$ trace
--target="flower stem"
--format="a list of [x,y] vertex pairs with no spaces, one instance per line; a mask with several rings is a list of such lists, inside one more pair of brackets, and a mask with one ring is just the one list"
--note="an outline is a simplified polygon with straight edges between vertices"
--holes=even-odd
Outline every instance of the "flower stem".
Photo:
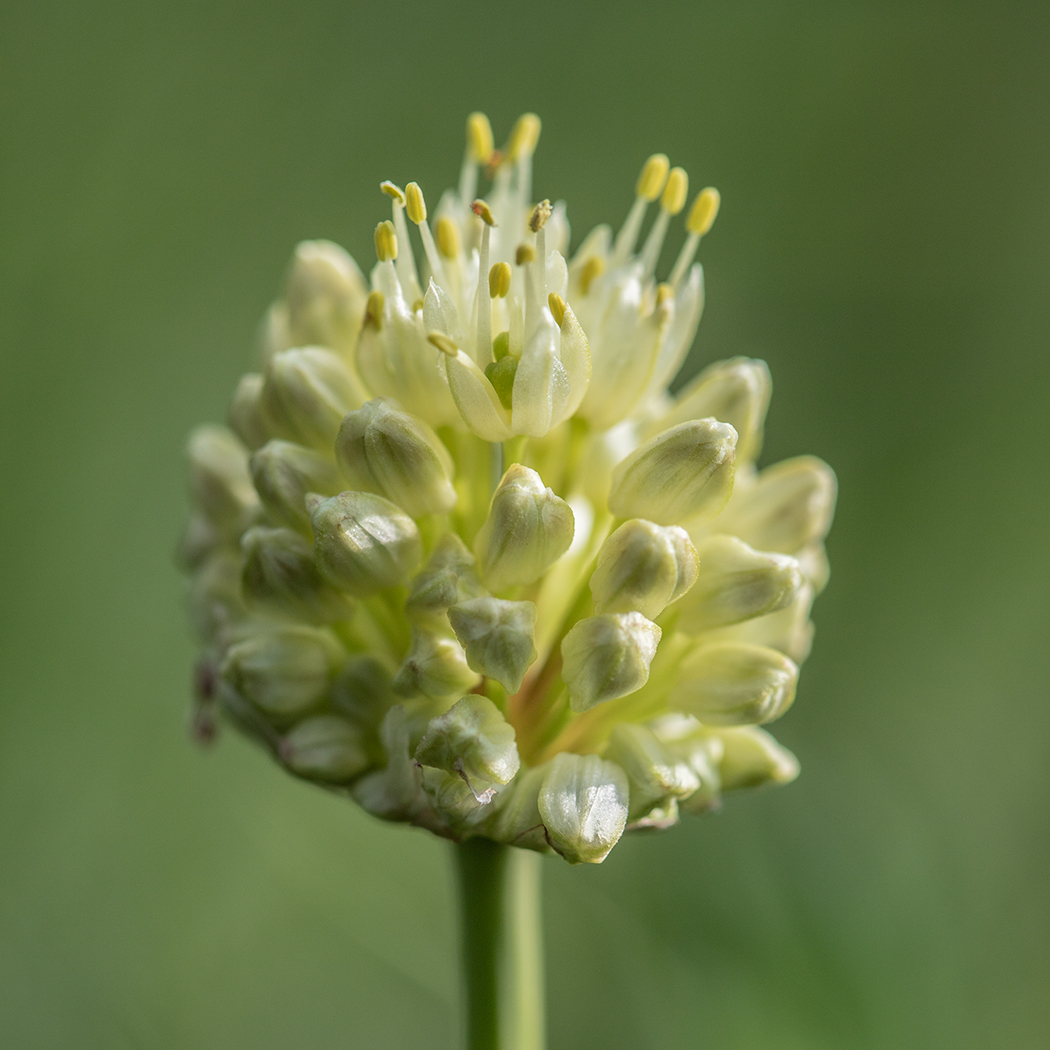
[[541,855],[476,837],[454,846],[459,880],[463,968],[467,1015],[467,1050],[544,1050],[545,1030],[540,892]]

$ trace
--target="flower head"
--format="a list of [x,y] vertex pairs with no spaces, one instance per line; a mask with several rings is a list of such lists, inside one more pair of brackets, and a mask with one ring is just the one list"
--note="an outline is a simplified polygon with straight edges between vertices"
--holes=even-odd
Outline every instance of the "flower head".
[[[764,363],[743,358],[714,363],[673,396],[667,389],[692,345],[703,305],[702,268],[693,259],[719,208],[718,192],[705,188],[688,204],[688,175],[657,153],[644,162],[628,217],[617,232],[599,225],[568,260],[569,228],[565,204],[533,201],[531,164],[541,125],[532,113],[522,116],[499,151],[485,116],[471,115],[460,184],[440,197],[432,218],[421,186],[381,183],[392,213],[375,227],[376,262],[367,283],[353,259],[331,242],[305,242],[295,251],[284,295],[268,311],[262,330],[262,368],[242,378],[230,406],[229,429],[202,426],[190,439],[192,515],[179,553],[190,578],[190,609],[202,643],[195,726],[208,737],[216,707],[293,773],[346,794],[376,816],[418,824],[453,840],[477,835],[586,862],[602,861],[626,828],[671,826],[681,812],[711,810],[727,790],[794,779],[798,762],[761,727],[789,708],[812,637],[809,608],[828,578],[823,545],[835,502],[835,477],[822,461],[805,456],[756,470],[771,383]],[[657,280],[667,227],[684,212],[687,240],[663,281]],[[657,216],[638,244],[650,206]]]

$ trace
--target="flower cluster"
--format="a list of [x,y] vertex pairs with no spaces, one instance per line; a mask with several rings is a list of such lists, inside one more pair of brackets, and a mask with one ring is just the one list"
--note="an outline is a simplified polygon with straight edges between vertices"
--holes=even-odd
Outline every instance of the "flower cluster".
[[[656,278],[668,223],[687,206],[688,175],[659,154],[645,162],[628,217],[618,232],[599,225],[568,260],[569,228],[564,203],[532,202],[531,163],[541,124],[527,113],[498,151],[486,117],[473,114],[458,188],[441,196],[432,230],[421,187],[381,184],[393,211],[374,233],[377,261],[367,282],[350,256],[331,242],[303,242],[295,252],[283,297],[269,309],[262,330],[261,371],[243,376],[231,402],[228,427],[204,426],[188,442],[193,512],[179,552],[190,578],[190,606],[203,649],[197,672],[196,730],[210,737],[217,708],[294,774],[347,794],[375,816],[413,823],[455,840],[477,835],[587,863],[601,861],[626,829],[672,825],[682,811],[709,811],[727,790],[794,778],[797,760],[761,728],[789,707],[811,640],[810,606],[828,578],[823,543],[836,498],[833,473],[812,456],[755,469],[771,387],[765,363],[743,357],[713,364],[673,396],[667,390],[692,344],[703,305],[702,269],[693,259],[718,210],[718,192],[704,188],[686,214],[686,241],[665,282]],[[656,202],[657,214],[640,246],[646,212]],[[492,181],[486,200],[476,197],[482,175]]]

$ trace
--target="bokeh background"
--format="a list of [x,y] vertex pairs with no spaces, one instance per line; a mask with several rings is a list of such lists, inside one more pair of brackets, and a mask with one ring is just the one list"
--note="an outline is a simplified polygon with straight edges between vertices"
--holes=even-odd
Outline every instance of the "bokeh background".
[[804,776],[788,790],[732,798],[722,814],[621,843],[601,868],[545,864],[551,1049],[678,1047],[736,1050],[1025,1050],[1045,1047],[1050,1024],[1050,705],[1047,694],[1050,474],[1050,9],[1046,4],[942,2],[583,2],[510,5],[332,0],[2,0],[0,25],[0,1042],[21,1049],[452,1048],[459,1018],[448,847],[422,833],[380,825],[338,800],[287,778],[231,733],[207,755],[191,746],[185,730],[191,651],[171,552],[184,514],[182,442],[192,424],[222,418],[235,378],[252,363],[254,329],[299,238],[333,237],[368,266],[381,179],[419,180],[432,197],[457,176],[465,114],[487,109],[500,138],[523,109],[544,117],[535,188],[569,203],[575,243],[595,222],[623,218],[641,160],[656,148],[723,193],[723,212],[703,248],[710,303],[689,368],[738,353],[766,357],[776,380],[764,461],[812,451],[836,467],[842,492],[830,544],[832,583],[816,607],[817,638],[796,705],[776,733],[801,756]]

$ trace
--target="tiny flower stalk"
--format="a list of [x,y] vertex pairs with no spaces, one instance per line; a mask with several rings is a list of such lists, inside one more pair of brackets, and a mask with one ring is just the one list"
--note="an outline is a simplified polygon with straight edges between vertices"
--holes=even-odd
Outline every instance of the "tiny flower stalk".
[[[574,864],[603,862],[623,835],[715,810],[728,791],[793,780],[799,764],[764,728],[791,706],[812,640],[811,607],[829,577],[824,541],[833,513],[837,486],[831,468],[809,455],[758,468],[772,379],[764,362],[743,358],[711,363],[674,393],[669,390],[693,342],[704,303],[703,269],[695,259],[719,212],[720,196],[710,187],[689,198],[689,176],[660,152],[645,160],[621,227],[598,226],[571,252],[567,205],[533,196],[532,161],[542,128],[535,114],[524,115],[498,150],[488,120],[477,112],[470,119],[458,186],[428,200],[420,182],[380,184],[369,276],[331,241],[304,242],[295,251],[283,292],[263,318],[257,367],[236,385],[225,427],[201,426],[189,440],[191,514],[179,550],[201,652],[194,726],[210,736],[218,713],[266,748],[286,771],[352,800],[377,818],[413,824],[455,843],[461,884],[470,1050],[543,1050],[538,864],[545,853]],[[677,223],[686,234],[677,259],[665,260],[664,241]]]

